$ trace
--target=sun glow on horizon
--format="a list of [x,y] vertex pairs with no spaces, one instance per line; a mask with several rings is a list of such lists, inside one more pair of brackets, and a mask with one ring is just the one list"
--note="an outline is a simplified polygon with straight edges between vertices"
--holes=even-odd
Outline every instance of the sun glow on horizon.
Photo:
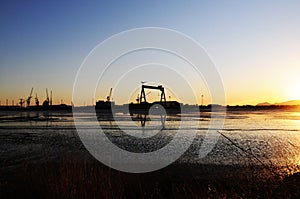
[[298,79],[292,79],[294,80],[290,80],[287,85],[286,90],[286,95],[288,99],[295,100],[300,100],[300,80]]

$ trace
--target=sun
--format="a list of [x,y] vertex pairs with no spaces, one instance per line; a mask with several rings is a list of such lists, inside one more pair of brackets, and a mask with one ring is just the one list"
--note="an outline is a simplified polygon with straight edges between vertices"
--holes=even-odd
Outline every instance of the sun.
[[286,94],[288,99],[293,100],[300,100],[300,77],[299,80],[291,80],[288,84],[286,90]]

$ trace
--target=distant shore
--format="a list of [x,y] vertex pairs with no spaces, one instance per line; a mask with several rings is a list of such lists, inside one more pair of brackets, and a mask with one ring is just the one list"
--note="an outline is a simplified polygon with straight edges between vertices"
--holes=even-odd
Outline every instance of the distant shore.
[[[205,105],[201,106],[195,105],[188,105],[182,105],[187,111],[190,107],[191,108],[195,111],[194,107],[199,108],[199,111],[206,112],[222,110],[231,111],[244,111],[271,110],[291,110],[300,111],[300,105],[233,105],[235,106],[230,105],[224,106],[216,104],[212,105]],[[0,106],[0,111],[19,111],[26,112],[33,111],[31,112],[42,111],[86,111],[90,112],[91,111],[95,111],[95,106],[84,106],[72,107],[71,105],[67,105],[63,104],[64,105],[54,105],[47,108],[43,107],[39,107],[33,106],[28,108],[17,106]],[[116,111],[121,110],[126,110],[128,104],[124,104],[126,105],[114,105],[114,108]]]

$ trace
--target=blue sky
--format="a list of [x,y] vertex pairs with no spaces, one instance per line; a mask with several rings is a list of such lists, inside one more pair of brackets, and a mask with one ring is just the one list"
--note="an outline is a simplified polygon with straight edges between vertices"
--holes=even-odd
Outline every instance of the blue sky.
[[297,93],[300,70],[300,1],[263,1],[127,1],[26,1],[1,1],[0,12],[1,31],[0,36],[0,97],[2,105],[7,98],[11,101],[28,95],[33,85],[40,98],[44,98],[45,88],[52,89],[56,102],[63,98],[68,104],[71,100],[73,83],[77,71],[83,60],[94,47],[102,41],[114,34],[128,29],[151,26],[169,28],[179,31],[193,38],[205,48],[221,74],[223,80],[228,103],[233,104],[257,103],[263,101],[282,101],[300,97]]

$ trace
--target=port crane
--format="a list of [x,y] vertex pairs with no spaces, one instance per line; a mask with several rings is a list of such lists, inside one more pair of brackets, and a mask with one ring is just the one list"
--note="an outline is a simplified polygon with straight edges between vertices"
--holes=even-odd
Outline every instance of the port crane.
[[166,102],[165,92],[164,91],[164,87],[161,85],[157,86],[153,86],[147,85],[142,84],[142,88],[139,101],[141,103],[147,103],[146,98],[146,96],[149,94],[145,94],[145,89],[151,89],[160,90],[161,92],[160,98],[160,102]]
[[27,107],[31,106],[30,105],[31,100],[33,91],[33,87],[32,87],[29,95],[27,99],[26,98]]
[[49,103],[51,107],[52,105],[52,89],[50,92],[50,98]]
[[23,98],[20,98],[19,101],[20,108],[23,108],[23,105],[25,102]]
[[43,105],[45,107],[49,106],[49,102],[50,100],[49,99],[48,90],[46,87],[46,100],[44,100]]
[[112,88],[110,88],[110,91],[108,96],[107,97],[107,102],[110,102],[112,93]]
[[39,102],[38,97],[36,92],[35,98],[35,102],[36,106],[39,106]]
[[[138,94],[136,100],[138,104],[140,100],[139,94]],[[151,92],[150,90],[148,93],[147,92],[145,96],[148,96]]]

